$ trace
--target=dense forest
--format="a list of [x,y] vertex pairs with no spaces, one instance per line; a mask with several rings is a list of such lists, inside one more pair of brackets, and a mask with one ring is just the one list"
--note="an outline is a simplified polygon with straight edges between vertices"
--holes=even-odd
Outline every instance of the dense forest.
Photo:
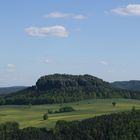
[[140,92],[138,91],[134,91],[124,90],[112,87],[109,83],[102,80],[96,77],[89,75],[77,75],[57,74],[52,74],[54,75],[49,75],[41,77],[36,83],[36,85],[25,89],[21,91],[9,95],[1,96],[0,99],[0,103],[1,105],[6,104],[18,104],[16,105],[25,104],[46,104],[51,103],[49,104],[56,103],[62,103],[78,101],[80,100],[92,98],[123,98],[140,99]]
[[35,128],[31,127],[22,129],[19,129],[19,125],[15,122],[9,122],[2,124],[0,124],[0,140],[139,140],[140,138],[140,110],[135,110],[133,107],[132,111],[128,112],[109,114],[111,115],[105,115],[89,119],[81,120],[83,121],[72,121],[74,122],[59,121],[57,122],[55,128],[51,129],[43,128]]
[[129,81],[120,81],[111,83],[112,86],[117,88],[131,90],[136,91],[140,91],[140,81],[136,80],[133,80]]

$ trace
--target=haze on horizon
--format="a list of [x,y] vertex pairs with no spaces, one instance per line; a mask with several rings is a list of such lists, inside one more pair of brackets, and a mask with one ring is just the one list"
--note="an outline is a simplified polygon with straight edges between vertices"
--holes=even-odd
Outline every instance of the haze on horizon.
[[26,0],[22,1],[16,0],[11,1],[5,0],[0,3],[0,15],[1,19],[0,26],[0,66],[0,87],[7,86],[30,85],[34,85],[36,81],[40,76],[50,74],[57,73],[80,74],[90,74],[100,78],[106,81],[140,80],[140,67],[139,63],[140,57],[140,43],[139,39],[140,35],[140,30],[139,26],[140,20],[140,2],[137,0],[114,0],[116,1],[108,0],[104,1],[100,0],[73,0],[69,1],[61,0],[57,1],[43,0]]

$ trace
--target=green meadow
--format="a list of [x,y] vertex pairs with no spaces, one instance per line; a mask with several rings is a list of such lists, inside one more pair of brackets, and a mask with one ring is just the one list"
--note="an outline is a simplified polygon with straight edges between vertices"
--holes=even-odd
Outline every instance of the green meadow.
[[[94,99],[90,100],[86,100],[78,102],[72,103],[68,103],[60,105],[61,104],[45,105],[31,105],[31,107],[29,106],[13,106],[15,105],[7,106],[0,106],[0,123],[8,121],[15,121],[19,123],[21,128],[32,126],[33,127],[46,127],[51,128],[55,126],[56,121],[61,120],[71,121],[74,120],[80,120],[84,119],[89,118],[100,115],[107,114],[115,112],[127,111],[132,109],[132,108],[134,105],[136,109],[140,109],[140,102],[139,100],[123,99]],[[55,111],[60,110],[58,109],[62,106],[70,106],[74,108],[75,110],[74,112],[62,113],[49,114],[49,116],[48,120],[43,121],[43,114],[45,114],[46,113],[48,109]],[[112,104],[113,101],[116,102],[116,106],[114,107]]]

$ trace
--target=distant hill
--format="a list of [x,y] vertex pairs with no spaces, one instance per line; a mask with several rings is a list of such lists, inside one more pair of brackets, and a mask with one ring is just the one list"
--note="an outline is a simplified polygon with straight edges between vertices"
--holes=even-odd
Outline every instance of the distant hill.
[[140,81],[136,80],[133,80],[129,81],[120,81],[111,83],[112,86],[117,88],[131,90],[136,91],[140,91]]
[[33,104],[62,103],[78,101],[86,99],[95,98],[129,98],[140,99],[140,92],[137,92],[119,89],[111,86],[110,83],[106,82],[101,79],[98,78],[91,75],[78,75],[58,74],[55,74],[51,75],[47,75],[40,78],[37,80],[36,85],[14,93],[9,95],[6,95],[3,99],[2,103],[7,104]]
[[22,86],[14,86],[12,87],[0,87],[0,94],[9,94],[15,92],[17,92],[26,88],[28,87]]

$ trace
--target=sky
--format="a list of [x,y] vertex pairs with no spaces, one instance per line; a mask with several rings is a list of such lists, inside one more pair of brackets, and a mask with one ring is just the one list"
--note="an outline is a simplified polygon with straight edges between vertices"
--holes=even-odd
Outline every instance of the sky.
[[140,4],[140,0],[69,0],[71,1],[63,0],[25,0],[21,1],[17,0],[0,0],[0,87],[11,86],[25,86],[34,85],[39,77],[45,75],[57,73],[76,74],[90,74],[109,82],[115,81],[136,80],[140,80]]

